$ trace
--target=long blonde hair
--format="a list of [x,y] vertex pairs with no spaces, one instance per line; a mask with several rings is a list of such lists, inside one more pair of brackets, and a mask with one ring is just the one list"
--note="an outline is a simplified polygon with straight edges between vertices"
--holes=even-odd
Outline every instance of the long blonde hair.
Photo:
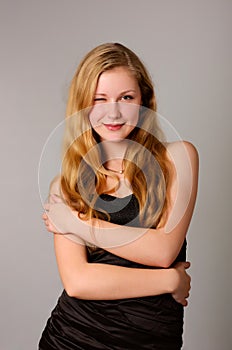
[[[148,227],[163,226],[167,218],[167,210],[170,201],[169,190],[172,170],[167,156],[166,149],[161,139],[161,133],[156,116],[156,101],[152,81],[144,65],[134,52],[119,43],[107,43],[98,46],[88,53],[81,62],[72,80],[69,92],[66,115],[66,131],[64,137],[64,145],[61,178],[61,188],[68,204],[82,214],[82,218],[100,217],[99,213],[94,206],[97,197],[105,191],[106,176],[117,176],[102,166],[101,154],[97,140],[91,127],[88,116],[88,112],[94,102],[94,96],[100,75],[106,71],[118,67],[127,67],[133,74],[137,80],[140,88],[142,99],[142,105],[138,124],[128,137],[134,145],[129,146],[125,155],[124,164],[124,175],[129,181],[134,194],[138,200],[140,209],[140,225]],[[82,189],[85,193],[84,197]]]

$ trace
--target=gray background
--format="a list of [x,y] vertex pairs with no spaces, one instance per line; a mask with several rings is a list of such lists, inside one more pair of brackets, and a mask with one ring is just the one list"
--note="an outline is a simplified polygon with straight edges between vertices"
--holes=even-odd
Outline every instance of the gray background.
[[182,137],[195,143],[200,155],[200,181],[197,205],[188,235],[188,258],[192,261],[191,274],[193,279],[190,304],[185,313],[185,323],[184,350],[231,350],[231,235],[229,231],[229,214],[231,218],[231,80],[231,18],[232,2],[224,0],[173,0],[167,1],[95,0],[41,0],[0,0],[0,44],[1,148],[1,246],[0,261],[1,276],[0,285],[0,350],[35,350],[43,327],[61,291],[61,286],[54,256],[52,235],[46,233],[41,218],[42,211],[37,182],[38,165],[43,146],[49,134],[63,118],[69,83],[78,63],[85,53],[98,44],[110,41],[118,41],[128,46],[142,58],[152,75],[156,88],[160,113],[170,120]]

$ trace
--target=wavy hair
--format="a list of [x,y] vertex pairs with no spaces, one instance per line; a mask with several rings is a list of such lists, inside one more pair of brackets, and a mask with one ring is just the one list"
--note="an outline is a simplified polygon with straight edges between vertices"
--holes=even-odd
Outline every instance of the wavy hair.
[[[131,141],[128,147],[123,161],[124,167],[124,176],[128,179],[134,194],[138,200],[140,211],[140,225],[146,227],[159,227],[165,225],[170,199],[169,190],[171,181],[172,169],[163,140],[163,135],[158,123],[156,115],[157,105],[152,81],[144,65],[135,53],[120,43],[107,43],[98,46],[89,52],[80,63],[71,83],[67,105],[66,116],[66,128],[64,136],[63,158],[61,174],[61,189],[68,205],[79,212],[84,219],[88,219],[101,216],[95,207],[96,198],[105,191],[106,177],[111,176],[117,179],[117,175],[109,171],[102,165],[101,152],[98,140],[91,127],[88,116],[91,107],[94,103],[94,97],[100,75],[104,72],[117,67],[126,67],[136,78],[141,91],[142,101],[138,125],[133,130],[128,137]],[[117,186],[112,189],[113,193]]]

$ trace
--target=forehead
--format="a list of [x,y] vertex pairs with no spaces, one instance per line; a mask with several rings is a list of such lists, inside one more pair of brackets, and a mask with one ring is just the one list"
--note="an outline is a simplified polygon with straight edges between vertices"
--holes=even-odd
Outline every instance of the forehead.
[[123,90],[127,90],[131,89],[135,90],[139,89],[138,81],[137,80],[133,73],[126,67],[118,67],[111,69],[104,72],[100,75],[97,86],[96,92],[102,92],[99,90],[107,90],[114,91],[122,89]]

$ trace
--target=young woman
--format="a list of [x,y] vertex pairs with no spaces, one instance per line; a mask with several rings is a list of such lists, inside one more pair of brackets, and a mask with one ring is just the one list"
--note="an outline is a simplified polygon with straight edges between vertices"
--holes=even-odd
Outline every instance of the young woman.
[[187,305],[190,287],[190,278],[185,270],[190,266],[186,261],[186,235],[193,211],[197,192],[198,162],[197,152],[193,145],[187,142],[162,143],[156,116],[156,103],[152,82],[143,64],[133,52],[121,44],[108,43],[98,46],[85,56],[78,68],[71,85],[67,109],[67,126],[64,138],[64,152],[61,175],[51,184],[50,201],[43,216],[48,231],[56,233],[54,237],[56,257],[64,290],[46,325],[39,343],[39,350],[66,349],[180,349],[182,345],[183,319],[183,306]]

